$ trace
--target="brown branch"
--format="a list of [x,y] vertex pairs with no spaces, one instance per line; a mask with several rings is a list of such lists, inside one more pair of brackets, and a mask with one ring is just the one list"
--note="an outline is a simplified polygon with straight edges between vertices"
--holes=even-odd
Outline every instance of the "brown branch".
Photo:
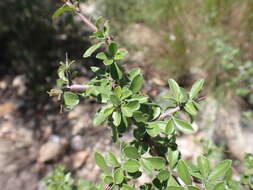
[[[170,109],[169,109],[162,114],[161,114],[157,120],[163,120],[172,116],[173,114],[174,113],[181,110],[180,106],[177,106],[177,107]],[[208,97],[204,96],[199,98],[195,101],[200,102],[206,99]]]
[[79,17],[88,27],[88,28],[94,32],[97,31],[97,27],[81,12],[80,8],[76,7],[70,0],[67,0],[65,3],[67,6],[73,9],[74,9],[74,11]]
[[181,108],[178,106],[172,109],[169,109],[162,114],[161,114],[157,120],[163,120],[167,118],[172,116],[173,114],[174,113],[180,110]]
[[204,101],[207,97],[208,96],[203,96],[199,98],[198,97],[197,102],[199,102]]
[[89,88],[90,86],[89,85],[85,85],[73,84],[74,85],[64,87],[63,91],[64,90],[68,90],[72,92],[78,92],[76,93],[81,92],[82,92]]

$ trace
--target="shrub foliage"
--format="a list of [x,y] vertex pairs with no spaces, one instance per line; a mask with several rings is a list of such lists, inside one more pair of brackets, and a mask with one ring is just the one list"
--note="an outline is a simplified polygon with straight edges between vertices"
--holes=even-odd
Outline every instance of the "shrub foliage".
[[[91,70],[95,73],[95,77],[85,84],[73,84],[71,66],[75,63],[66,57],[65,63],[61,61],[58,71],[57,87],[48,92],[50,96],[56,96],[63,102],[65,109],[71,109],[78,105],[81,98],[93,98],[103,105],[97,112],[93,121],[96,126],[106,125],[110,127],[113,141],[119,145],[120,149],[120,155],[118,158],[112,151],[105,155],[96,152],[94,156],[96,163],[103,172],[100,177],[101,181],[99,184],[93,185],[84,181],[76,181],[72,178],[70,172],[66,174],[63,168],[57,167],[51,176],[47,180],[47,186],[49,190],[71,190],[75,189],[102,190],[114,190],[118,189],[127,190],[141,189],[142,190],[197,190],[206,189],[208,190],[243,189],[253,182],[247,178],[251,177],[246,173],[241,182],[233,180],[232,176],[231,160],[223,160],[213,165],[207,157],[201,155],[197,158],[196,163],[192,163],[183,159],[180,152],[177,147],[176,140],[177,135],[182,133],[191,134],[197,131],[193,124],[194,119],[198,113],[199,109],[199,102],[204,98],[198,97],[205,80],[201,79],[195,82],[189,92],[182,88],[175,80],[169,78],[168,83],[170,89],[170,93],[163,97],[171,102],[164,109],[156,103],[146,94],[141,91],[144,81],[140,68],[135,68],[127,72],[123,69],[122,59],[126,56],[127,51],[119,46],[110,34],[110,28],[108,22],[101,17],[93,24],[82,15],[78,7],[78,3],[67,2],[53,14],[53,20],[66,11],[74,11],[93,31],[92,37],[96,43],[89,48],[84,52],[83,57],[86,58],[94,55],[99,60],[101,60],[101,67],[91,67]],[[127,130],[131,132],[133,138],[128,142],[121,140]],[[142,175],[146,175],[150,177],[150,181],[142,184],[142,181],[136,182]],[[250,156],[248,154],[247,159],[249,160]]]

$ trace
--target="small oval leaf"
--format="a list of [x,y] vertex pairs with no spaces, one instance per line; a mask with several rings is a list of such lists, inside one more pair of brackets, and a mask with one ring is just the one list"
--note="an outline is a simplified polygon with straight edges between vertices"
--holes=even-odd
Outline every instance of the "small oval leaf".
[[96,152],[95,155],[95,161],[96,163],[100,168],[101,169],[106,173],[109,174],[109,169],[104,158],[100,153]]
[[135,147],[131,146],[129,146],[125,148],[124,149],[123,151],[125,155],[129,158],[133,159],[137,159],[139,156],[138,151]]
[[123,165],[123,169],[130,173],[134,173],[138,171],[140,167],[140,165],[138,161],[134,160],[127,160]]
[[158,169],[163,169],[165,166],[165,162],[164,158],[160,157],[150,157],[148,158],[142,158],[143,162],[147,165],[154,170],[155,169],[160,170]]
[[198,94],[203,87],[204,83],[204,79],[199,79],[201,80],[196,81],[192,87],[189,95],[190,99],[194,99]]
[[183,182],[187,185],[191,185],[192,183],[192,181],[191,176],[185,163],[183,160],[181,160],[178,162],[177,169],[179,177],[183,180]]
[[121,116],[120,112],[116,111],[112,113],[114,114],[112,116],[113,120],[113,124],[117,127],[120,125],[121,121]]
[[230,169],[232,161],[230,160],[224,160],[216,164],[215,168],[212,171],[209,176],[209,179],[212,180],[216,180],[216,179],[224,177],[224,176],[229,169]]
[[124,174],[121,168],[117,168],[114,172],[113,175],[115,185],[116,184],[121,184],[123,182],[124,178]]
[[191,124],[188,123],[182,120],[177,119],[173,118],[173,121],[178,130],[180,130],[182,132],[186,134],[190,134],[195,132],[195,131]]
[[93,45],[89,48],[87,49],[83,55],[84,58],[86,58],[92,55],[96,50],[102,46],[105,42],[100,42],[98,43]]
[[113,166],[115,167],[119,167],[120,165],[115,155],[111,152],[109,152],[106,158],[107,162]]
[[130,85],[130,90],[134,93],[138,92],[142,87],[143,81],[143,76],[141,75],[137,75],[132,81]]
[[70,106],[74,106],[78,104],[79,103],[79,99],[78,95],[75,94],[71,92],[64,92],[64,101],[65,105]]

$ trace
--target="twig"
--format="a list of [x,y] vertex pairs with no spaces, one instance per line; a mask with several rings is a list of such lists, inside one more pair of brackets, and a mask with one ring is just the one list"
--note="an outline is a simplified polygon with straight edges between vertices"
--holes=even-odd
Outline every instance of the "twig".
[[[172,116],[173,114],[174,113],[181,110],[180,106],[177,106],[177,107],[170,109],[169,109],[162,114],[161,114],[157,120],[163,120],[167,118]],[[204,96],[199,98],[195,101],[200,102],[206,99],[208,97]]]
[[64,3],[69,7],[74,9],[74,11],[85,24],[94,32],[97,30],[97,27],[87,18],[86,17],[81,11],[78,7],[74,6],[74,4],[69,0]]
[[64,90],[68,90],[72,92],[82,92],[89,88],[90,86],[89,85],[85,85],[73,84],[74,85],[64,87],[63,91]]
[[165,112],[159,116],[158,120],[163,120],[167,118],[172,116],[172,114],[180,110],[181,108],[178,106],[172,109],[170,109]]
[[203,96],[199,98],[198,97],[197,102],[199,102],[204,101],[207,97],[208,96]]

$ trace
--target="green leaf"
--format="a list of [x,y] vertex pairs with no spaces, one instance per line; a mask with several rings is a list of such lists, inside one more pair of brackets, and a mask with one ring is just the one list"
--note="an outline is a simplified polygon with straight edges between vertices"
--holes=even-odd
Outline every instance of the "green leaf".
[[148,120],[148,114],[145,114],[139,111],[135,111],[133,114],[134,119],[138,122],[144,122]]
[[210,174],[209,177],[210,180],[216,180],[216,179],[224,177],[227,171],[230,169],[232,161],[230,160],[224,160],[222,161],[217,164],[216,165],[215,167]]
[[112,113],[114,114],[112,116],[113,120],[113,124],[117,127],[120,125],[121,121],[121,116],[120,112],[116,111]]
[[124,178],[124,174],[121,168],[117,168],[114,172],[113,175],[115,185],[116,184],[121,184],[123,182]]
[[159,125],[159,121],[155,121],[157,122],[152,122],[148,123],[148,125],[146,129],[147,133],[151,136],[154,137],[161,133],[163,131],[160,127]]
[[202,79],[198,80],[197,82],[195,82],[190,91],[189,97],[191,98],[189,99],[194,99],[198,94],[203,87],[204,83],[204,79]]
[[170,119],[167,124],[166,126],[165,133],[168,135],[172,135],[175,131],[174,124],[172,119]]
[[220,182],[214,186],[213,190],[226,190],[227,189],[226,186],[225,182]]
[[179,177],[183,180],[183,182],[187,185],[191,185],[192,183],[192,181],[191,176],[185,163],[183,160],[181,160],[178,162],[177,169]]
[[168,190],[184,190],[184,187],[174,186],[169,186],[165,189]]
[[111,102],[115,105],[120,105],[121,103],[120,99],[115,95],[111,95],[110,98]]
[[128,75],[129,75],[129,80],[131,81],[137,76],[141,74],[141,72],[140,68],[135,68],[131,70]]
[[119,98],[121,98],[122,92],[121,88],[122,87],[118,86],[114,89],[114,94]]
[[168,80],[168,81],[170,89],[171,89],[173,93],[176,100],[179,101],[180,100],[181,92],[180,88],[178,84],[175,80],[171,79]]
[[115,167],[119,167],[120,165],[120,164],[117,159],[115,155],[111,152],[109,152],[106,158],[107,162],[111,164],[111,165]]
[[97,27],[98,29],[99,27],[99,26],[101,23],[103,19],[102,15],[101,17],[100,15],[97,19],[96,17],[95,24]]
[[106,59],[103,61],[104,65],[108,65],[106,66],[111,65],[115,62],[111,59]]
[[125,170],[130,173],[134,173],[138,171],[140,167],[140,165],[138,161],[134,160],[128,160],[123,164],[122,168],[123,166],[123,170]]
[[105,176],[104,175],[103,180],[105,184],[109,184],[113,183],[113,179],[112,176],[107,176],[109,175]]
[[121,110],[124,116],[127,117],[132,117],[133,115],[133,111],[124,105],[122,105],[121,108]]
[[119,49],[121,50],[118,50],[114,57],[114,60],[120,60],[125,57],[125,56],[127,53],[128,52],[124,49]]
[[97,59],[104,60],[108,59],[105,53],[103,52],[101,52],[97,54],[96,57]]
[[193,116],[197,115],[197,111],[193,102],[187,102],[185,106],[184,107],[184,108],[189,114]]
[[132,111],[135,111],[139,109],[140,107],[140,105],[138,101],[129,101],[125,106]]
[[96,152],[95,153],[95,161],[98,166],[107,174],[109,174],[109,169],[104,158],[100,153]]
[[167,156],[169,163],[169,167],[172,169],[175,167],[177,162],[178,162],[180,154],[179,151],[175,150],[169,149],[167,155]]
[[166,181],[168,178],[169,180],[170,174],[167,170],[163,170],[161,171],[157,174],[157,178],[158,178],[160,182]]
[[133,190],[135,189],[131,186],[126,184],[122,184],[121,190]]
[[65,65],[63,65],[59,67],[57,73],[58,73],[58,77],[63,80],[63,81],[68,82],[68,79],[65,75],[65,71],[67,70]]
[[133,116],[133,112],[139,109],[140,105],[138,101],[130,101],[132,102],[128,102],[127,104],[121,106],[121,110],[124,116],[125,115],[127,117],[131,117]]
[[164,168],[165,166],[165,162],[164,158],[160,157],[149,157],[147,158],[143,158],[141,159],[145,165],[146,165],[154,170],[155,169],[159,170]]
[[188,189],[189,190],[202,190],[199,188],[191,185],[187,187]]
[[99,71],[101,69],[98,67],[90,67],[91,70],[93,70],[91,71],[95,73]]
[[158,106],[152,106],[152,120],[154,120],[158,118],[161,113],[161,108]]
[[117,52],[118,48],[118,47],[117,43],[113,42],[112,41],[109,45],[109,52],[111,57],[114,57]]
[[78,95],[75,94],[71,92],[64,92],[64,101],[65,105],[70,106],[74,106],[78,104],[79,103],[79,99]]
[[191,175],[192,176],[199,179],[203,179],[203,178],[200,173],[199,168],[191,162],[189,161],[184,163],[188,165],[187,166],[188,170]]
[[93,45],[89,48],[87,49],[83,55],[84,58],[86,58],[90,56],[99,48],[104,44],[106,43],[104,42],[100,42],[98,43]]
[[177,119],[173,118],[174,125],[178,128],[177,129],[186,134],[190,134],[195,132],[194,129],[191,124],[188,123],[182,120]]
[[67,82],[61,79],[57,79],[56,83],[57,85],[56,84],[57,88],[61,88],[60,89],[66,84],[67,84]]
[[133,159],[137,159],[139,156],[138,151],[135,147],[131,146],[127,146],[129,147],[126,147],[123,151],[125,155],[129,158]]
[[210,169],[210,161],[205,157],[201,155],[201,156],[198,157],[197,160],[198,167],[200,171],[202,176],[205,178],[209,175]]
[[105,36],[108,36],[110,31],[109,21],[105,21],[103,29],[104,31]]
[[108,105],[104,107],[98,112],[97,112],[94,118],[93,124],[96,126],[100,125],[113,113],[114,109],[115,108],[111,105]]
[[132,102],[134,100],[136,100],[140,103],[144,103],[148,102],[149,97],[147,95],[143,94],[134,94],[131,98]]
[[141,75],[137,75],[132,81],[130,85],[130,90],[134,93],[138,92],[142,87],[143,81],[143,76]]
[[122,96],[121,94],[121,100],[123,100],[127,98],[132,95],[132,91],[130,91],[127,87],[123,87],[121,92]]
[[100,30],[96,30],[98,31],[94,32],[95,37],[98,39],[104,39],[105,38],[104,33]]
[[64,12],[68,11],[72,11],[75,9],[68,7],[68,6],[64,4],[64,5],[59,8],[53,13],[52,17],[53,21],[55,19],[64,13]]
[[119,67],[116,63],[114,63],[110,65],[110,71],[111,75],[114,80],[121,80],[123,76],[123,74]]
[[[179,185],[172,175],[171,174],[167,183],[167,186],[174,186],[178,187]],[[168,189],[168,188],[167,187],[167,189]]]

